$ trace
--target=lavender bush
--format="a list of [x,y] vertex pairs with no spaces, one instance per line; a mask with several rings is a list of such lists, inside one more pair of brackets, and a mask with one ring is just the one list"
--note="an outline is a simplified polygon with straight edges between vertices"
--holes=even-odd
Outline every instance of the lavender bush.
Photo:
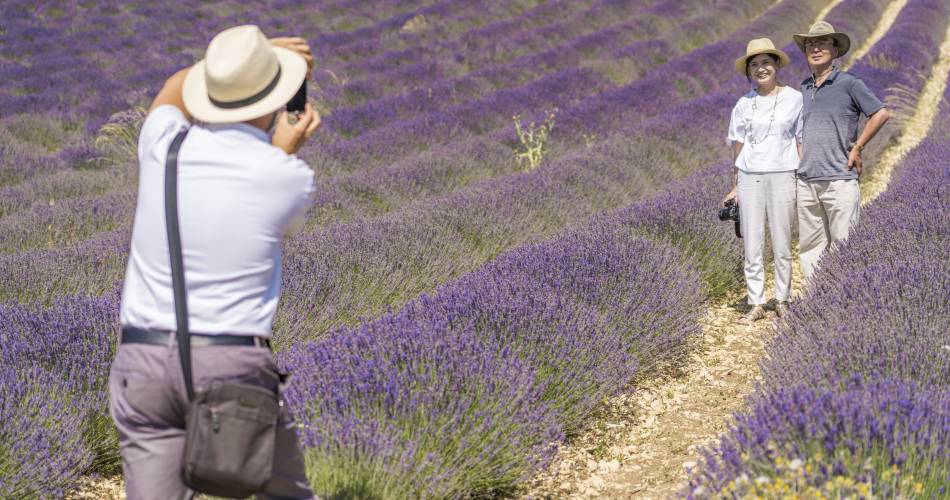
[[[127,253],[134,175],[133,140],[140,118],[133,111],[171,71],[200,58],[205,33],[252,20],[271,33],[297,33],[321,26],[311,39],[322,67],[311,90],[320,103],[337,105],[327,116],[328,134],[302,154],[328,178],[311,231],[288,243],[279,337],[287,350],[280,358],[298,374],[289,398],[303,426],[311,479],[325,493],[356,496],[474,496],[504,493],[547,461],[559,440],[581,428],[592,407],[636,376],[681,358],[695,330],[703,297],[713,295],[735,277],[726,262],[736,251],[727,227],[703,221],[708,186],[723,182],[717,172],[703,171],[662,197],[627,210],[587,219],[601,210],[625,206],[704,166],[725,160],[720,137],[726,110],[746,84],[738,78],[721,81],[721,72],[751,35],[768,32],[779,41],[810,21],[822,2],[781,2],[738,32],[723,37],[772,2],[736,10],[701,10],[703,2],[607,1],[484,4],[457,0],[400,2],[325,1],[317,12],[296,1],[265,2],[255,17],[232,4],[171,12],[143,2],[90,10],[78,1],[35,7],[17,1],[3,6],[0,107],[11,114],[0,119],[0,337],[14,346],[2,361],[40,382],[19,385],[5,371],[0,386],[0,494],[59,496],[81,472],[115,468],[115,436],[105,414],[104,382],[114,337],[117,289]],[[512,131],[507,121],[514,111],[538,112],[550,102],[569,102],[560,111],[550,159],[532,174],[513,175]],[[851,19],[856,38],[869,31],[884,1],[844,0],[829,19]],[[673,26],[675,36],[656,37],[656,26]],[[31,68],[41,63],[56,69],[38,77]],[[671,57],[715,39],[721,40],[681,57]],[[27,448],[56,451],[26,458]],[[145,70],[133,71],[124,62],[132,58]],[[935,26],[924,23],[916,31],[932,33]]]
[[[950,171],[945,160],[950,153],[947,113],[950,108],[950,89],[946,90],[931,135],[904,159],[888,190],[863,211],[862,220],[846,242],[824,256],[810,286],[768,344],[762,384],[750,400],[750,411],[739,414],[735,425],[716,447],[707,451],[705,462],[692,478],[686,496],[698,498],[729,496],[794,494],[881,497],[943,498],[950,478],[948,451],[950,420],[950,357],[950,324],[947,317],[950,276],[945,265],[950,257],[945,243],[950,226],[945,216],[950,204]],[[926,68],[947,26],[948,5],[923,0],[908,3],[892,30],[868,56],[878,64],[899,49],[910,65]],[[896,68],[880,68],[870,82],[880,84],[882,75]],[[919,88],[921,78],[911,78],[904,85]]]
[[0,366],[0,496],[7,498],[38,498],[63,497],[64,487],[72,482],[78,473],[86,468],[91,460],[91,454],[83,441],[84,415],[91,409],[82,398],[75,397],[60,379],[41,369],[20,363]]
[[950,91],[944,97],[933,134],[904,159],[899,178],[862,214],[862,221],[844,247],[822,259],[812,286],[769,348],[770,360],[763,368],[766,384],[772,388],[805,382],[835,384],[852,376],[890,377],[950,388],[950,293],[950,273],[946,265],[950,256],[946,243],[950,228],[945,216],[950,208],[950,171],[945,160],[950,154],[950,141],[946,111],[950,110]]
[[117,293],[90,299],[61,299],[50,308],[38,310],[21,306],[0,306],[0,338],[4,345],[0,359],[0,492],[6,498],[63,496],[62,489],[70,484],[85,470],[115,473],[118,462],[117,435],[108,414],[105,386],[112,357],[117,319]]
[[293,346],[281,361],[299,375],[288,399],[304,428],[310,478],[322,493],[329,495],[343,494],[362,484],[364,496],[455,496],[505,490],[544,464],[562,432],[577,430],[597,402],[621,389],[641,371],[676,357],[696,329],[701,296],[690,271],[667,246],[638,239],[606,224],[544,244],[532,245],[504,255],[489,266],[410,303],[397,314],[387,314],[356,329],[338,331],[317,342]]
[[941,498],[946,496],[950,470],[950,393],[896,380],[866,381],[856,377],[839,390],[791,386],[751,398],[749,411],[740,413],[713,453],[707,453],[704,469],[691,479],[687,498],[744,498],[749,496],[776,497]]

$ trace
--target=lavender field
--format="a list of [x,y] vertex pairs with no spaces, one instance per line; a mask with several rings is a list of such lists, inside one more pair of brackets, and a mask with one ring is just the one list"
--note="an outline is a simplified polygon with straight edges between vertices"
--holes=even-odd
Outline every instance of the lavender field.
[[[301,35],[309,40],[317,60],[308,91],[325,124],[300,153],[317,175],[317,200],[303,232],[284,242],[282,295],[274,332],[279,361],[295,374],[287,398],[298,421],[310,480],[318,494],[333,498],[445,498],[519,495],[519,487],[549,464],[556,450],[584,429],[599,404],[682,361],[699,340],[705,307],[741,285],[742,252],[729,227],[715,221],[715,210],[727,187],[729,151],[724,141],[729,110],[749,84],[730,68],[750,38],[769,36],[793,58],[783,77],[793,87],[809,72],[791,34],[803,32],[830,3],[826,0],[520,0],[489,2],[458,0],[280,0],[192,2],[170,10],[152,2],[61,1],[45,3],[7,0],[0,7],[0,339],[0,498],[62,498],[83,478],[120,473],[116,433],[107,412],[106,379],[117,341],[119,292],[126,266],[137,185],[136,138],[151,98],[170,74],[201,59],[210,36],[229,26],[253,22],[270,36]],[[768,348],[761,389],[694,475],[684,495],[700,498],[778,493],[777,484],[867,496],[944,498],[950,478],[950,246],[950,117],[949,92],[929,138],[904,159],[887,192],[869,207],[855,236],[826,262]],[[882,98],[910,107],[939,56],[950,16],[948,0],[909,0],[885,36],[850,66]],[[842,0],[824,18],[859,41],[870,36],[889,0]],[[901,129],[888,126],[868,151],[869,168]],[[544,129],[544,143],[531,142],[519,133]]]

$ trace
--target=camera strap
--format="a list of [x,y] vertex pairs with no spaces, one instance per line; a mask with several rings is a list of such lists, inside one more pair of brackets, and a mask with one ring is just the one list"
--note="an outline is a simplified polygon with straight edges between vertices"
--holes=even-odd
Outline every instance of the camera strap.
[[183,261],[178,215],[177,180],[178,153],[189,129],[185,128],[175,136],[169,148],[166,160],[164,191],[165,197],[165,214],[167,234],[173,285],[174,304],[176,319],[176,333],[184,383],[189,401],[194,401],[194,390],[192,376],[192,369],[188,323],[188,314],[184,276]]

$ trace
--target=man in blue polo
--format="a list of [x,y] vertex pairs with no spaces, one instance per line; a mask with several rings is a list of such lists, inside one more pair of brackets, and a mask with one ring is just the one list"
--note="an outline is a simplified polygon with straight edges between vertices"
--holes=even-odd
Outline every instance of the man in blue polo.
[[[846,239],[851,228],[858,222],[861,202],[858,180],[862,171],[861,152],[874,137],[890,116],[883,104],[858,77],[840,70],[833,62],[850,49],[850,39],[846,34],[835,31],[829,23],[821,21],[813,24],[807,34],[794,35],[795,41],[805,54],[812,73],[801,85],[803,99],[801,143],[802,151],[797,184],[800,258],[806,280],[812,275],[823,252],[833,244]],[[870,118],[859,136],[859,113]]]

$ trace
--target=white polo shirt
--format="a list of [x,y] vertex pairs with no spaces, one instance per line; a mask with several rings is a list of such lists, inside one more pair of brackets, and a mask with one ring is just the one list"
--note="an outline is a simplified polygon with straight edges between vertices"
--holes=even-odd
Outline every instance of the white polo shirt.
[[[305,162],[274,147],[264,130],[245,124],[193,125],[181,148],[178,169],[179,219],[184,261],[190,331],[194,333],[269,336],[278,301],[281,281],[281,242],[288,227],[295,219],[305,216],[312,201],[314,174]],[[168,148],[177,132],[189,125],[181,111],[174,106],[164,105],[153,110],[145,120],[139,139],[139,189],[129,259],[120,308],[120,320],[123,325],[168,330],[176,330],[171,276],[164,211],[164,172]]]
[[796,143],[800,140],[801,134],[800,128],[803,103],[802,93],[786,85],[775,96],[761,97],[754,89],[740,98],[732,110],[727,142],[740,142],[744,144],[735,164],[738,169],[748,173],[763,173],[793,171],[797,169],[800,161]]

